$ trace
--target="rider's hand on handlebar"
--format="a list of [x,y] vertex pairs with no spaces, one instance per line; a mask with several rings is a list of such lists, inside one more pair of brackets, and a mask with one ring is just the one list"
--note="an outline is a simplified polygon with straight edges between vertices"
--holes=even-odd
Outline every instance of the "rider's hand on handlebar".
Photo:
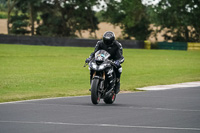
[[91,59],[92,58],[87,58],[85,61],[85,63],[89,63]]
[[117,61],[114,61],[114,63],[118,68],[120,65],[120,64],[119,60],[115,60]]

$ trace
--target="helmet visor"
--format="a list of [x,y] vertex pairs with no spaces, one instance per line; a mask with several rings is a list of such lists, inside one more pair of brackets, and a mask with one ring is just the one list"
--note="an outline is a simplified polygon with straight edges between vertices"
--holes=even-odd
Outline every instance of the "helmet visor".
[[103,39],[104,44],[106,45],[110,45],[114,42],[113,41],[112,39],[105,39],[107,38]]

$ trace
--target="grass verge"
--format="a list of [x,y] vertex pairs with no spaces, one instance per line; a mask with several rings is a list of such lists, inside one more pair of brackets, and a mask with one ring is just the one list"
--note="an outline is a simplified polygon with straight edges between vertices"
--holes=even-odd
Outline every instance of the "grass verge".
[[[85,60],[94,49],[94,48],[64,47],[37,46],[19,45],[0,44],[0,102],[33,99],[40,98],[55,97],[66,96],[89,95],[89,70],[83,66]],[[136,88],[145,86],[169,84],[175,83],[195,81],[200,81],[200,51],[180,51],[158,50],[146,50],[128,49],[124,49],[125,62],[123,64],[123,72],[121,80],[121,90],[126,91],[135,91]]]

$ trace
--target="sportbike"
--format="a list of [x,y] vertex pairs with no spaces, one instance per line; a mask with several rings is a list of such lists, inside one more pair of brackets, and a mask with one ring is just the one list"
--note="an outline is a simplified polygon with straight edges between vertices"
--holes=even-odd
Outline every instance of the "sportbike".
[[[92,59],[90,61],[87,65],[87,62],[84,66],[85,68],[88,64],[90,70],[93,73],[91,79],[90,78],[91,87],[90,92],[91,90],[91,100],[93,104],[98,104],[100,101],[100,99],[103,99],[106,104],[111,104],[115,101],[116,97],[116,95],[114,91],[116,79],[116,75],[114,71],[114,67],[116,67],[113,61],[111,60],[109,60],[110,55],[107,51],[103,50],[100,50],[95,53],[95,57]],[[110,89],[108,89],[109,84],[108,79],[106,72],[108,72],[105,70],[109,70],[109,73],[112,73],[113,78],[112,82],[114,82],[114,87]]]

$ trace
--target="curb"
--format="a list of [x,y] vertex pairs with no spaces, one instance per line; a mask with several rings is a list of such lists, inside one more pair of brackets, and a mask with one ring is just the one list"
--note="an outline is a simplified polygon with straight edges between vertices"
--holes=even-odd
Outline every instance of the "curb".
[[199,87],[200,89],[200,81],[196,81],[198,82],[190,82],[182,83],[167,85],[162,85],[152,86],[140,88],[136,88],[139,90],[148,90],[152,91],[161,90],[165,90],[179,88],[194,87]]

